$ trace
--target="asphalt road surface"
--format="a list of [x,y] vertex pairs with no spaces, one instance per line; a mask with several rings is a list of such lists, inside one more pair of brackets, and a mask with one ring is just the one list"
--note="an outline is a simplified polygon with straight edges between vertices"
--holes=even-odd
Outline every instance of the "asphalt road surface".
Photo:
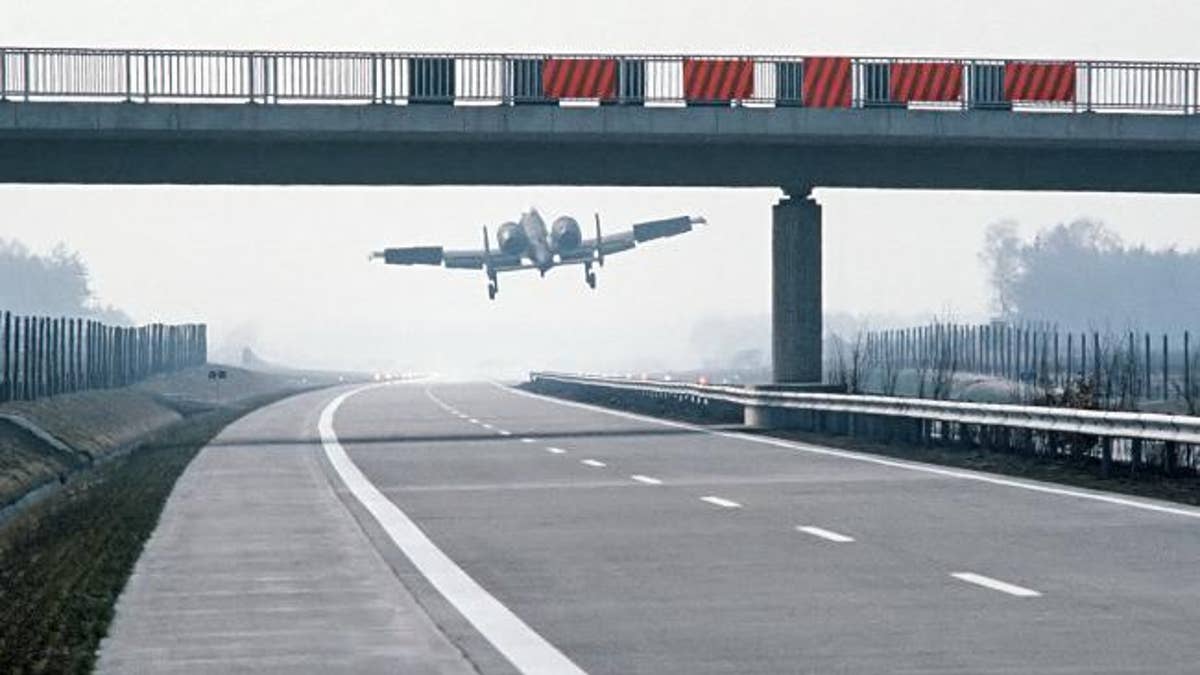
[[[366,537],[332,539],[330,545],[372,545],[450,644],[483,673],[1008,673],[1200,673],[1200,511],[1180,506],[701,429],[537,397],[491,384],[432,383],[365,387],[302,397],[275,409],[311,425],[320,414],[320,444],[309,444]],[[254,437],[256,415],[239,421],[241,436]]]

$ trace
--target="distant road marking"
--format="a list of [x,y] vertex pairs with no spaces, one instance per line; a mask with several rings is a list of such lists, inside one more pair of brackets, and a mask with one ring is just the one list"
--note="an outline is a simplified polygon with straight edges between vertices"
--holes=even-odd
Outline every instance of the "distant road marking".
[[972,472],[909,461],[889,459],[871,455],[744,433],[714,430],[695,425],[667,420],[531,393],[494,383],[498,387],[514,395],[537,399],[563,406],[580,408],[604,414],[733,439],[815,454],[901,469],[1060,496],[1064,496],[1154,512],[1200,519],[1200,509],[1190,509],[1100,493],[1088,492],[1041,483],[1005,478],[980,472]]
[[560,455],[562,454],[566,454],[566,450],[556,447],[546,447],[546,451],[552,454],[556,454]]
[[495,431],[493,430],[497,429],[492,425],[488,423],[482,423],[481,426],[486,429]]
[[659,479],[639,474],[630,476],[631,479],[640,483],[651,485],[662,485],[663,481]]
[[512,432],[506,430],[500,429],[496,429],[497,433],[502,436],[511,436]]
[[346,399],[361,392],[387,385],[367,385],[339,395],[324,408],[319,418],[318,429],[326,456],[342,482],[422,575],[523,675],[587,675],[584,671],[484,589],[431,541],[413,521],[370,482],[350,459],[338,440],[333,427],[334,414]]
[[580,463],[591,467],[602,468],[608,466],[603,462],[592,459],[583,459]]
[[469,418],[469,422],[473,423],[474,424],[478,424],[480,423],[478,419],[474,418]]
[[853,537],[848,536],[818,527],[814,526],[798,526],[796,530],[824,539],[838,543],[848,543],[856,541]]
[[963,581],[1018,597],[1040,597],[1041,593],[1037,591],[1005,582],[985,576],[968,572],[958,572],[950,574],[951,576]]
[[715,496],[704,496],[699,499],[710,504],[725,508],[741,508],[742,504],[734,501]]
[[527,437],[520,438],[522,443],[531,444],[536,443],[535,439]]

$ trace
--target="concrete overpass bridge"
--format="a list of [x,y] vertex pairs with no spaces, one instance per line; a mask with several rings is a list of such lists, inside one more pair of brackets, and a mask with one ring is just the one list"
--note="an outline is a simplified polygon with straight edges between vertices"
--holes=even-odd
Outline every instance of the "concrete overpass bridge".
[[780,187],[787,195],[773,210],[773,348],[776,380],[783,382],[817,381],[821,373],[821,210],[810,194],[814,187],[1043,190],[1188,193],[1200,192],[1200,63],[644,55],[449,54],[50,49],[0,48],[0,182],[17,183],[169,184],[549,185]]

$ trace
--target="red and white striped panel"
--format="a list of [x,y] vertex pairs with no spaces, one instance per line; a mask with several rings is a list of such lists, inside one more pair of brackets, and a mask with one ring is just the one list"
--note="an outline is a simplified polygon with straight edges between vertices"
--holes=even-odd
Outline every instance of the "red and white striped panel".
[[545,60],[542,73],[543,77],[543,92],[546,97],[560,99],[571,98],[612,100],[616,98],[616,85],[617,61],[613,59],[552,59]]
[[825,108],[850,107],[852,100],[851,58],[843,57],[810,57],[804,59],[803,88],[803,105],[807,107]]
[[935,102],[958,101],[961,97],[963,86],[963,68],[961,64],[945,62],[899,62],[892,64],[890,76],[891,100],[898,102]]
[[748,99],[753,96],[754,74],[754,64],[753,60],[733,59],[688,59],[683,62],[684,92],[685,99],[690,102],[725,102]]
[[1044,63],[1010,62],[1005,65],[1005,99],[1009,101],[1050,102],[1070,103],[1075,101],[1076,89],[1076,65],[1070,62]]

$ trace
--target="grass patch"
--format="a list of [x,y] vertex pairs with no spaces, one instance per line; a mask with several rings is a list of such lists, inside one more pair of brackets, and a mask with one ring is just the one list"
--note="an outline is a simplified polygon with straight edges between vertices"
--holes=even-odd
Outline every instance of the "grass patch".
[[38,673],[88,673],[93,669],[97,648],[112,618],[115,603],[156,523],[173,485],[196,453],[227,425],[252,410],[289,394],[278,393],[247,400],[234,407],[219,409],[180,421],[146,438],[135,451],[79,475],[54,496],[20,514],[0,531],[0,673],[15,675]]

